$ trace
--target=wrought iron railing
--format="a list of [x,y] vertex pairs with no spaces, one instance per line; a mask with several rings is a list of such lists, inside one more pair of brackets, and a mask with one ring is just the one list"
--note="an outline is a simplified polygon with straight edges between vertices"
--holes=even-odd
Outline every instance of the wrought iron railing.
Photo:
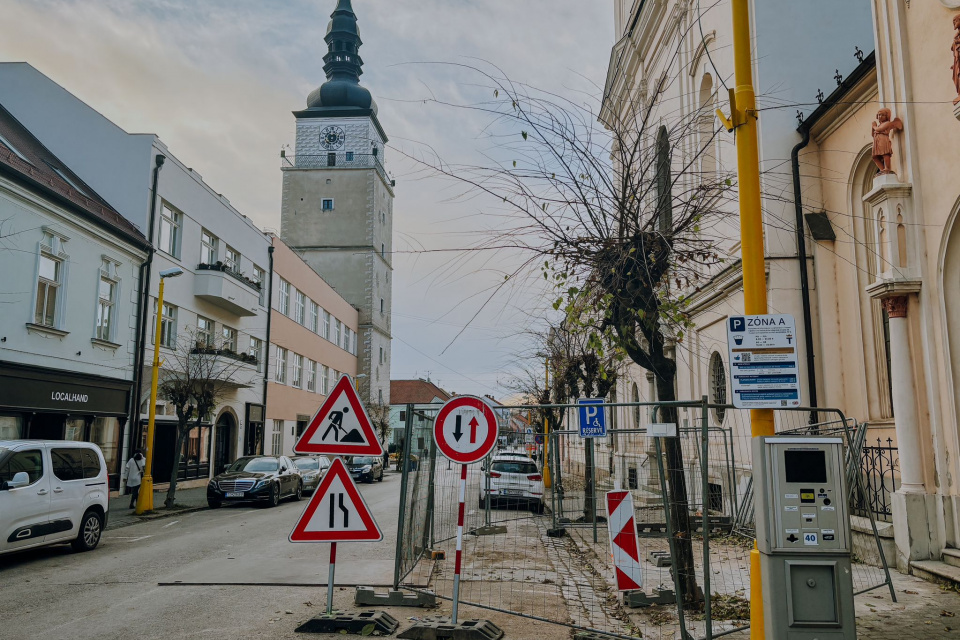
[[301,154],[292,156],[281,153],[281,169],[288,169],[349,168],[375,168],[379,174],[388,184],[392,184],[392,180],[388,175],[379,155],[348,152],[333,152],[315,155],[307,155]]
[[205,263],[198,264],[197,269],[201,271],[217,271],[227,274],[251,288],[259,292],[262,286],[260,282],[250,279],[231,266],[219,261],[213,264]]
[[888,522],[892,520],[892,495],[900,484],[900,473],[898,448],[892,444],[892,439],[888,437],[885,444],[881,438],[877,438],[877,446],[863,446],[861,457],[861,473],[864,479],[864,492],[855,500],[852,514],[867,517],[872,510],[876,519]]

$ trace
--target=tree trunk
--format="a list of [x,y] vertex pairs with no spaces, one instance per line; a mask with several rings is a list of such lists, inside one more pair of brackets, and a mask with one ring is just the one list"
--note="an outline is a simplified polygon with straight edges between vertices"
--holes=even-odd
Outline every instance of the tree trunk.
[[179,466],[182,456],[182,450],[184,441],[188,428],[182,425],[178,425],[176,441],[174,453],[173,463],[167,496],[164,502],[165,507],[169,509],[173,507],[175,503],[175,497],[179,472]]
[[[691,524],[683,454],[680,437],[664,438],[665,470],[666,475],[671,527],[673,532],[675,556],[672,563],[672,570],[678,578],[677,583],[683,602],[690,603],[699,601],[699,591],[695,571]],[[658,399],[662,401],[674,401],[676,397],[673,376],[669,380],[656,375]],[[679,424],[676,407],[662,407],[659,412],[661,422]]]

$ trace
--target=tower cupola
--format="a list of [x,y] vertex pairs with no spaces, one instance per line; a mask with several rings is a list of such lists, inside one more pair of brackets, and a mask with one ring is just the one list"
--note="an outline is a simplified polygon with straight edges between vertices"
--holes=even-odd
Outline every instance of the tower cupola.
[[327,81],[317,89],[310,93],[307,100],[307,109],[359,109],[376,113],[378,108],[369,91],[359,83],[363,62],[359,54],[359,49],[362,44],[357,23],[357,17],[353,10],[350,0],[339,0],[331,16],[324,39],[329,49],[323,59]]

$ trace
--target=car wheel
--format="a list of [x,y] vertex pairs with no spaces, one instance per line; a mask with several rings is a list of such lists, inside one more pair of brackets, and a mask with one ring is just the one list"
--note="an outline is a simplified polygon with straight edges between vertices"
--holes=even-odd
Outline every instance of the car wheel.
[[80,552],[91,551],[97,547],[101,539],[103,527],[103,519],[101,515],[93,510],[88,510],[83,516],[80,523],[80,529],[77,538],[71,543],[74,550]]
[[298,482],[296,491],[293,497],[293,501],[300,501],[302,497],[303,493],[303,486],[302,482]]
[[222,505],[222,501],[218,500],[210,499],[208,499],[208,507],[211,509],[217,509],[221,507]]
[[275,483],[272,488],[268,503],[268,507],[275,507],[279,504],[280,500],[280,487],[279,483]]
[[378,482],[382,482],[384,478],[384,473],[382,469],[381,470],[379,477],[377,479]]
[[542,500],[538,500],[531,505],[530,509],[534,514],[541,515],[545,512],[545,506]]

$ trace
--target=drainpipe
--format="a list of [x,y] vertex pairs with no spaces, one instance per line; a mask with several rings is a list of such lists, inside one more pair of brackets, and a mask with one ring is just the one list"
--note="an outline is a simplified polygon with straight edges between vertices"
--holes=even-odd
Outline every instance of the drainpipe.
[[274,253],[273,238],[271,238],[271,244],[268,248],[269,267],[266,284],[268,288],[267,303],[267,313],[266,336],[264,355],[263,384],[263,435],[260,440],[260,455],[264,454],[267,419],[266,415],[267,409],[267,398],[269,371],[269,357],[272,311],[272,284],[274,269]]
[[[810,399],[809,406],[818,407],[816,377],[814,361],[815,356],[814,349],[807,258],[802,202],[800,175],[799,152],[808,145],[810,140],[810,134],[808,126],[801,126],[800,131],[803,139],[791,150],[791,157],[793,177],[795,215],[795,230],[799,264],[805,347],[807,366],[807,379]],[[814,424],[818,422],[817,411],[811,411],[808,424]]]
[[140,299],[138,307],[138,330],[135,343],[135,349],[134,392],[130,402],[128,425],[130,437],[124,440],[124,452],[122,457],[121,464],[126,462],[133,447],[132,438],[140,433],[139,407],[142,388],[145,336],[148,313],[147,306],[149,299],[149,292],[153,259],[155,252],[154,241],[156,208],[159,173],[166,159],[165,155],[159,154],[155,157],[155,166],[153,170],[148,237],[150,247],[147,259],[140,269]]

